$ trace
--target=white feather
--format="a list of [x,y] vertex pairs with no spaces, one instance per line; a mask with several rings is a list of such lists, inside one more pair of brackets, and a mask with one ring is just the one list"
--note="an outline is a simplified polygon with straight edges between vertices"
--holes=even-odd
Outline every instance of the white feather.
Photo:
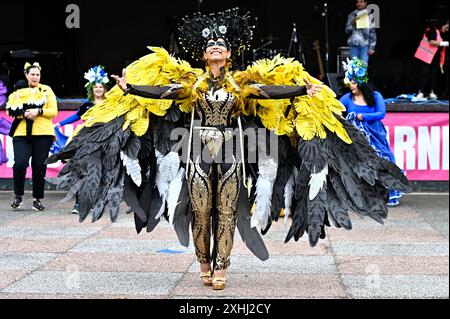
[[142,185],[142,179],[141,168],[137,159],[133,160],[127,156],[124,152],[121,152],[121,159],[123,163],[123,164],[126,168],[127,173],[131,178],[135,184],[139,187]]
[[157,177],[156,175],[155,183],[158,189],[160,196],[162,199],[162,205],[158,213],[155,218],[156,219],[160,219],[161,217],[164,213],[166,205],[166,199],[168,192],[170,184],[169,182],[162,179],[158,171]]
[[160,164],[158,164],[158,172],[164,180],[169,181],[173,180],[178,173],[180,166],[180,159],[178,153],[174,152],[170,152],[162,159]]
[[251,196],[251,194],[253,187],[253,179],[250,175],[247,179],[247,184],[248,198],[252,197]]
[[183,181],[186,172],[184,168],[180,168],[180,169],[177,175],[174,180],[170,183],[167,200],[168,209],[169,221],[170,224],[173,225],[173,222],[175,210],[179,203],[180,202],[178,202],[183,183]]
[[292,201],[294,189],[294,175],[292,175],[288,181],[285,187],[285,196],[284,194],[285,202],[285,220],[284,218],[285,225],[287,225],[291,212]]
[[162,205],[155,219],[160,219],[164,213],[166,207],[167,199],[169,192],[170,183],[174,180],[178,173],[180,166],[180,161],[178,153],[174,152],[171,152],[165,156],[156,150],[155,149],[155,153],[157,158],[157,175],[155,181],[157,187],[159,192],[162,199]]
[[329,170],[328,164],[326,164],[324,168],[320,173],[316,174],[312,174],[311,177],[309,184],[310,188],[309,198],[310,200],[311,201],[315,199],[326,184],[326,182]]
[[251,221],[251,227],[254,228],[258,226],[264,229],[267,228],[271,207],[272,202],[273,188],[274,184],[277,174],[277,163],[271,158],[263,160],[259,160],[259,176],[256,185],[256,208]]

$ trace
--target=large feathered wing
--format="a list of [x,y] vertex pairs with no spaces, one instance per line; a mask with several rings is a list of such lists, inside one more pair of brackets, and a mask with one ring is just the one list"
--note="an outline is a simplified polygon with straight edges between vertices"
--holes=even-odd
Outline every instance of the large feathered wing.
[[[80,221],[85,220],[92,212],[92,220],[95,221],[108,212],[113,222],[117,219],[120,200],[125,200],[135,215],[136,227],[139,232],[144,228],[151,232],[158,223],[159,212],[165,213],[166,200],[170,200],[170,212],[174,213],[178,198],[176,195],[167,196],[168,189],[181,193],[181,186],[169,183],[166,193],[162,194],[157,181],[168,179],[166,170],[161,171],[158,165],[158,153],[164,163],[173,158],[171,148],[175,142],[170,141],[169,134],[181,118],[180,109],[174,106],[172,100],[154,100],[131,95],[126,95],[116,86],[107,95],[105,101],[91,109],[84,115],[85,124],[62,151],[50,157],[46,163],[54,163],[60,160],[67,162],[57,179],[52,180],[60,190],[69,191],[66,200],[75,197],[80,206]],[[187,88],[192,85],[203,71],[192,68],[187,62],[173,58],[164,49],[152,47],[153,53],[143,57],[127,67],[127,81],[133,85],[156,86],[164,86],[175,83],[180,83]],[[178,170],[174,167],[175,177],[181,176],[176,181],[182,180],[183,167]],[[174,166],[180,163],[174,162]]]
[[[323,91],[312,97],[305,95],[289,100],[275,100],[257,99],[247,100],[241,111],[246,115],[252,115],[260,119],[263,126],[280,137],[277,158],[260,160],[256,193],[264,194],[263,200],[256,198],[252,226],[260,226],[264,235],[268,230],[272,222],[278,220],[282,211],[292,216],[292,224],[285,241],[293,239],[298,240],[307,232],[310,245],[315,246],[321,238],[325,238],[325,228],[333,226],[350,230],[352,227],[348,212],[351,211],[363,217],[369,217],[382,224],[388,213],[387,202],[389,189],[395,189],[405,193],[410,191],[409,182],[397,166],[379,157],[362,134],[341,116],[345,108],[336,98],[336,94],[329,88],[323,85]],[[271,60],[260,60],[256,62],[245,71],[235,73],[234,78],[244,96],[256,96],[259,85],[292,86],[301,86],[307,83],[323,84],[306,72],[299,62],[278,56]],[[267,183],[268,172],[271,177],[271,183]],[[269,161],[272,167],[267,169]]]
[[[123,92],[117,85],[107,93],[105,101],[95,107],[90,109],[83,117],[86,127],[90,127],[97,123],[107,123],[121,116],[125,117],[124,129],[130,127],[133,132],[138,136],[142,136],[147,132],[150,114],[160,116],[164,116],[172,105],[173,101],[160,99],[150,99],[133,95],[128,95],[124,96]],[[145,56],[134,62],[127,67],[127,82],[134,85],[153,86],[163,86],[175,83],[182,83],[187,90],[191,88],[197,79],[204,72],[200,69],[192,68],[188,62],[175,58],[168,53],[165,49],[156,47],[148,47],[153,53]]]
[[[336,95],[328,86],[323,86],[322,92],[318,93],[313,97],[307,96],[296,97],[292,100],[250,100],[244,108],[244,113],[258,116],[266,128],[274,132],[278,135],[297,135],[306,140],[311,140],[316,137],[327,138],[327,131],[335,134],[346,143],[351,143],[351,139],[337,117],[341,117],[346,108],[336,99]],[[309,82],[315,84],[323,84],[308,73],[298,61],[278,56],[271,60],[267,59],[259,60],[242,72],[238,72],[233,76],[236,82],[243,90],[244,95],[256,94],[251,84],[287,86],[302,86]]]

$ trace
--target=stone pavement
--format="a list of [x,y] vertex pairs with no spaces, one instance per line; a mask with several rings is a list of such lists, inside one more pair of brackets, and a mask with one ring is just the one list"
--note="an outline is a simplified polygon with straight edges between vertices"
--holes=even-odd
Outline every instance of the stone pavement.
[[265,239],[271,256],[270,260],[264,263],[253,257],[238,237],[232,256],[229,287],[221,293],[201,286],[193,248],[186,249],[179,245],[174,232],[166,222],[160,224],[154,233],[136,235],[132,216],[126,216],[124,206],[118,223],[112,225],[106,218],[95,224],[79,224],[76,216],[69,214],[71,204],[58,204],[63,194],[53,193],[47,194],[47,211],[39,214],[30,210],[31,198],[26,196],[24,210],[14,212],[9,208],[11,193],[0,193],[0,299],[17,298],[83,298],[152,299],[169,298],[249,298],[253,299],[302,298],[449,298],[449,194],[433,195],[410,195],[404,198],[401,207],[391,210],[390,217],[384,227],[370,220],[360,220],[354,216],[354,231],[329,230],[329,236],[315,248],[310,248],[305,239],[298,243],[282,244],[287,231],[282,224],[276,224]]

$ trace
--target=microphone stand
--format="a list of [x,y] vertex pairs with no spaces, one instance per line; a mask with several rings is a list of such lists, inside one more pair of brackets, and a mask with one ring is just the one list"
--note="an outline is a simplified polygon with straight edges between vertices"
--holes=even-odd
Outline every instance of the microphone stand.
[[268,42],[263,44],[259,47],[253,50],[253,61],[254,61],[258,60],[256,58],[256,53],[265,47],[272,44],[272,41],[271,40],[269,41]]
[[296,24],[294,21],[293,26],[293,28],[291,36],[291,38],[288,51],[287,53],[288,57],[291,57],[291,52],[293,48],[294,56],[292,57],[296,58],[297,50],[298,37],[297,34]]
[[329,38],[328,13],[328,5],[325,1],[324,6],[324,10],[322,14],[322,15],[325,19],[325,39],[326,57],[326,72],[329,72]]

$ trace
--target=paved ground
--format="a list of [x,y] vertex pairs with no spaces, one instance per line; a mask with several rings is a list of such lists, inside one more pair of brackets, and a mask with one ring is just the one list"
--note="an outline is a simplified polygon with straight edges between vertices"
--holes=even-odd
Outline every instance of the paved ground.
[[282,243],[286,233],[283,224],[276,225],[265,240],[272,258],[264,264],[253,257],[238,238],[233,253],[229,287],[223,292],[215,292],[201,286],[193,250],[179,246],[175,234],[167,223],[161,224],[153,234],[135,235],[132,216],[123,215],[114,226],[105,219],[96,224],[79,224],[76,216],[69,214],[70,204],[57,204],[63,195],[57,193],[49,194],[46,201],[49,210],[41,214],[29,210],[30,197],[26,198],[24,210],[13,213],[9,208],[11,193],[0,193],[0,298],[231,298],[449,298],[449,195],[411,195],[404,198],[402,207],[391,210],[390,218],[385,226],[379,226],[374,221],[354,219],[354,231],[331,230],[327,239],[314,249],[308,247],[306,241],[286,245]]

